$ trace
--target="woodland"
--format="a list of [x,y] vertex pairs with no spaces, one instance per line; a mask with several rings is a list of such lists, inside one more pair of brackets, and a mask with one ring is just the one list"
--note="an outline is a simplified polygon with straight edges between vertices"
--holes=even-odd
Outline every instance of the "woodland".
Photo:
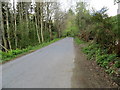
[[89,60],[96,60],[96,61],[100,66],[105,68],[108,73],[112,74],[114,73],[118,75],[120,72],[118,72],[120,67],[120,15],[112,16],[108,16],[107,12],[109,8],[105,7],[101,8],[101,10],[97,11],[93,8],[91,9],[87,8],[90,6],[85,2],[76,2],[76,6],[74,10],[72,7],[65,11],[60,8],[61,6],[59,2],[19,2],[15,3],[14,1],[12,2],[0,2],[0,15],[1,31],[0,29],[1,41],[0,45],[1,47],[1,52],[0,50],[2,60],[1,62],[9,61],[12,58],[22,53],[27,52],[30,50],[34,49],[40,45],[42,45],[40,47],[50,44],[51,41],[55,41],[59,38],[69,37],[73,37],[77,43],[81,43],[81,41],[89,44],[87,47],[83,48],[83,52],[87,54]]

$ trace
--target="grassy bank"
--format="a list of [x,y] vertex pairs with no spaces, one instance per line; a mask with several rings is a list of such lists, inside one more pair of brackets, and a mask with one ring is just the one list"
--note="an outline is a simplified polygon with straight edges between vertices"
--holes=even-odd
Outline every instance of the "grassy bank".
[[98,44],[92,44],[94,43],[88,45],[88,46],[83,48],[83,51],[86,55],[87,53],[88,60],[96,60],[96,63],[100,66],[106,69],[105,70],[105,71],[110,74],[115,74],[113,73],[118,74],[118,70],[120,67],[120,61],[116,54],[108,54],[108,50],[106,49],[101,48]]
[[[120,57],[117,56],[117,55],[113,53],[114,54],[109,54],[107,49],[103,48],[98,44],[88,42],[87,45],[84,45],[86,46],[82,48],[83,53],[85,53],[89,61],[90,60],[95,60],[98,65],[102,68],[104,68],[105,72],[113,76],[115,76],[114,80],[115,79],[116,79],[118,84],[120,84],[120,76],[119,78],[120,74],[120,70],[119,72],[120,68]],[[84,42],[78,38],[76,38],[74,39],[77,44],[86,44]]]
[[55,39],[49,42],[45,42],[39,45],[33,46],[29,46],[28,48],[22,49],[11,50],[7,52],[4,52],[0,51],[0,60],[1,58],[0,63],[4,63],[14,59],[21,56],[29,53],[41,48],[46,46],[59,40],[61,39],[58,38],[56,39]]
[[79,45],[79,44],[86,43],[82,40],[81,40],[77,37],[74,38],[75,43]]

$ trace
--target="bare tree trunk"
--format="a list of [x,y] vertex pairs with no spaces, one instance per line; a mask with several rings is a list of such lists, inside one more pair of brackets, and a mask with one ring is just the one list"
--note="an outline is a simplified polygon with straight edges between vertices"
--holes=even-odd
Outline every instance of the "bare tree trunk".
[[61,36],[61,32],[59,31],[61,31],[59,26],[58,31],[58,38],[62,37]]
[[35,21],[37,34],[38,40],[40,44],[40,38],[38,30],[37,19],[36,13],[35,15]]
[[26,14],[25,12],[26,22],[27,26],[26,27],[28,32],[27,33],[28,35],[29,31],[29,27],[28,23],[29,25],[28,21],[29,23],[28,18],[28,13],[27,9],[28,11],[27,7],[28,7],[26,3],[26,5],[25,8],[26,6],[25,10]]
[[[0,1],[0,25],[1,27],[0,28],[2,32],[1,37],[2,35],[4,46],[1,44],[4,48],[5,50],[6,52],[7,50],[5,48],[7,48],[7,42],[5,36],[4,26],[3,22],[2,11],[2,3]],[[1,42],[0,43],[3,41],[1,39]]]
[[18,46],[17,37],[17,33],[16,20],[16,13],[15,4],[15,0],[13,0],[13,4],[14,16],[14,25],[15,33],[14,31],[15,41],[15,45],[17,49]]
[[9,50],[0,43],[0,46],[6,50],[4,51],[8,51]]
[[42,2],[41,9],[41,36],[42,42],[44,42],[43,29],[43,4]]
[[19,8],[20,12],[19,13],[20,19],[19,17],[20,21],[20,25],[21,25],[22,17],[21,13],[22,14],[21,10],[22,11],[21,9],[22,5],[21,1],[20,3]]
[[[6,18],[7,30],[8,38],[8,42],[10,50],[12,49],[11,45],[10,36],[10,32],[9,23],[8,19],[9,21],[8,16],[8,7],[6,13],[7,18]],[[7,6],[8,6],[8,5],[7,4]]]
[[49,30],[50,36],[50,40],[52,40],[52,35],[51,24],[49,20]]
[[50,40],[52,40],[52,34],[51,27],[51,23],[50,19],[51,21],[50,12],[50,3],[47,3],[47,16],[48,26],[49,24],[48,28],[50,36]]

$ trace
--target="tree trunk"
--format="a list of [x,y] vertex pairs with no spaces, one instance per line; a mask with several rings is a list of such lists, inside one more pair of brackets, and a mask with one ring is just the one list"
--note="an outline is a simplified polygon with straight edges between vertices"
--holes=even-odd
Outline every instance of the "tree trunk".
[[49,32],[50,36],[50,40],[52,40],[52,32],[51,27],[51,23],[50,10],[50,3],[47,3],[47,15],[48,27]]
[[44,42],[43,29],[43,3],[41,6],[41,36],[42,42]]
[[15,43],[16,49],[18,47],[17,36],[17,32],[16,19],[16,13],[15,4],[15,0],[13,0],[13,4],[14,16],[14,26],[15,32],[14,33],[15,39]]
[[28,21],[29,23],[28,18],[28,13],[27,9],[28,11],[27,7],[27,3],[26,5],[25,8],[26,6],[25,10],[26,14],[25,12],[26,22],[27,26],[26,27],[28,32],[27,33],[28,35],[29,31],[29,27],[28,23],[29,25]]
[[[12,49],[11,45],[10,36],[10,32],[9,23],[8,19],[9,21],[8,16],[8,9],[7,7],[6,15],[7,17],[6,18],[7,30],[8,38],[8,42],[10,50]],[[7,6],[8,6],[8,5],[7,4]]]
[[40,38],[38,30],[37,19],[36,13],[35,15],[35,20],[36,28],[38,40],[39,44],[40,42]]
[[[4,47],[2,44],[2,40],[0,40],[1,42],[0,43],[3,47],[7,48],[7,42],[5,36],[4,26],[3,22],[2,11],[2,3],[0,1],[0,26],[2,27],[0,27],[2,34],[0,36],[2,36],[3,40]],[[6,48],[5,51],[7,51]]]
[[58,38],[62,37],[61,36],[60,31],[60,26],[58,29]]
[[52,40],[52,35],[51,24],[49,20],[49,30],[50,36],[50,40]]

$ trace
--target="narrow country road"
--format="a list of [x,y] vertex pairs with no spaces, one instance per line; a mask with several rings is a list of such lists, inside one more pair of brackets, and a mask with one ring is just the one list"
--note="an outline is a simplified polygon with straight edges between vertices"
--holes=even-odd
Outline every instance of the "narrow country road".
[[74,67],[74,60],[75,56],[74,53],[74,49],[73,38],[65,38],[50,45],[27,55],[21,57],[17,59],[7,63],[2,66],[2,88],[71,88],[71,79],[73,74],[72,70]]
[[113,88],[117,87],[117,86],[113,84],[113,83],[100,67],[98,67],[94,61],[88,60],[81,50],[84,45],[85,44],[81,45],[74,44],[73,38],[67,37],[52,44],[36,51],[27,55],[21,57],[15,60],[9,62],[2,65],[2,88],[108,88],[112,87]]

